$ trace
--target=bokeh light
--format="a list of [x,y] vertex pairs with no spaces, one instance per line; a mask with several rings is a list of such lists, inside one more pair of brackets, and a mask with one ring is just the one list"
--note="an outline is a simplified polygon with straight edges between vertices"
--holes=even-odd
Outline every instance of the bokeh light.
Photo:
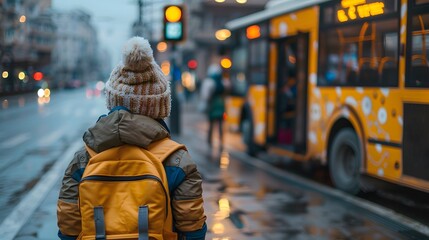
[[231,36],[231,32],[227,29],[219,29],[221,30],[216,31],[215,35],[216,39],[221,40],[219,41],[223,41],[225,40]]
[[166,42],[159,42],[157,45],[157,50],[160,52],[165,52],[167,50],[168,46]]
[[220,63],[223,68],[227,69],[231,68],[232,64],[231,60],[228,58],[223,58]]

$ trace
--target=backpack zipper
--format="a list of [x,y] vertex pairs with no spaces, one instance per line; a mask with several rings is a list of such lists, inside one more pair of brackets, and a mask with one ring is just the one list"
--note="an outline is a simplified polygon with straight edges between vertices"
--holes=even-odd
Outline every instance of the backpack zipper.
[[[82,181],[79,182],[87,181],[85,180],[94,181],[136,181],[140,180],[149,179],[154,180],[161,184],[163,190],[166,198],[166,201],[168,198],[167,192],[162,183],[162,180],[156,176],[152,175],[147,175],[127,176],[113,176],[95,175],[91,175],[93,176],[88,176],[80,180]],[[165,205],[166,210],[166,214],[165,218],[167,219],[168,213],[168,201],[167,201],[166,202],[166,207]]]

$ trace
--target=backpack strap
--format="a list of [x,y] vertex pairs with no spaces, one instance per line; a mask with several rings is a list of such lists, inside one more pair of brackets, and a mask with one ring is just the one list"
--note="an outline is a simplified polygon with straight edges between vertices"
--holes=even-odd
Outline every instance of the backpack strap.
[[149,215],[147,206],[141,206],[139,207],[138,218],[138,227],[139,235],[138,240],[149,240],[149,234],[148,236],[149,230],[149,225],[148,220],[149,222],[148,215]]
[[154,142],[149,145],[147,149],[149,151],[155,156],[163,162],[166,158],[167,158],[173,153],[180,149],[186,150],[186,146],[182,144],[180,144],[174,141],[169,138],[164,138],[164,139]]
[[94,213],[95,230],[96,234],[95,239],[98,240],[106,240],[105,222],[104,217],[104,210],[102,206],[98,206],[94,207]]

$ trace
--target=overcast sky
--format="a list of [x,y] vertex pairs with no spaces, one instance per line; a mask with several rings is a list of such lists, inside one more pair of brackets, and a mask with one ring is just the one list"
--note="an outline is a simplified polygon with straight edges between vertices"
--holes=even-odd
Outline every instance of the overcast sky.
[[132,23],[137,19],[138,10],[136,0],[53,0],[52,5],[54,9],[61,10],[82,9],[92,15],[92,22],[96,29],[97,29],[99,41],[102,46],[108,49],[112,58],[112,64],[115,65],[120,61],[122,47],[125,42],[130,36]]

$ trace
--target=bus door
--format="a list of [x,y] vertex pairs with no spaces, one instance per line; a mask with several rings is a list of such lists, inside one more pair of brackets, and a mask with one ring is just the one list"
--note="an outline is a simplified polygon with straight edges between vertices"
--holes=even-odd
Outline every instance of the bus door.
[[278,41],[278,50],[277,75],[278,77],[276,87],[276,120],[275,125],[276,131],[276,135],[273,140],[277,146],[286,148],[300,153],[304,153],[306,149],[306,113],[307,106],[306,102],[307,94],[307,83],[308,45],[308,34],[300,34],[295,36],[286,38]]

